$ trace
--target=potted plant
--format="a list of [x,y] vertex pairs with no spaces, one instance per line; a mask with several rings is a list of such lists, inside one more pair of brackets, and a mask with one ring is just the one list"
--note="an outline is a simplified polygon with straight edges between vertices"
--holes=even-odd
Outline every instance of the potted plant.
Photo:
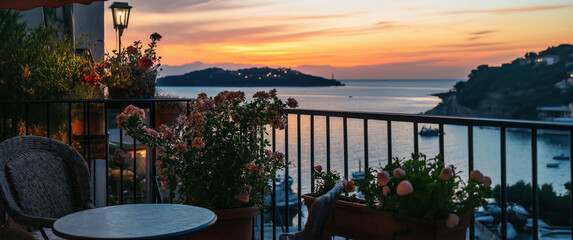
[[[219,218],[214,226],[193,236],[202,239],[228,239],[229,234],[233,234],[233,239],[251,239],[252,217],[259,213],[259,208],[264,207],[264,191],[270,191],[268,183],[275,180],[276,171],[285,168],[284,154],[265,150],[271,144],[262,137],[268,125],[284,130],[287,119],[283,109],[290,107],[297,107],[297,101],[291,98],[285,103],[278,98],[274,89],[269,92],[260,91],[254,94],[252,101],[246,101],[244,93],[224,91],[212,98],[202,93],[191,103],[188,115],[181,115],[173,126],[162,125],[156,130],[146,127],[141,120],[146,117],[142,110],[130,105],[117,118],[118,126],[139,141],[158,150],[157,166],[160,171],[160,177],[169,189],[178,191],[178,202],[213,209]],[[235,213],[242,213],[240,218]],[[222,229],[226,226],[232,230]]]
[[151,42],[148,44],[148,48],[144,49],[141,41],[136,41],[130,46],[119,51],[113,50],[112,55],[108,54],[105,55],[105,60],[99,63],[94,64],[91,68],[84,68],[84,75],[85,81],[90,83],[97,82],[106,86],[108,91],[108,98],[113,99],[146,99],[153,98],[155,94],[156,83],[156,79],[161,66],[160,62],[161,58],[156,52],[157,42],[161,40],[162,36],[156,32],[150,35]]
[[[453,165],[446,166],[440,159],[440,155],[430,159],[422,154],[412,154],[411,159],[401,159],[395,158],[392,163],[378,169],[366,168],[364,180],[356,180],[357,190],[364,195],[364,199],[357,199],[355,194],[352,198],[343,197],[336,204],[332,221],[334,235],[357,239],[466,239],[466,230],[469,225],[469,218],[477,206],[485,204],[485,199],[491,196],[491,179],[477,170],[472,171],[467,182],[463,181]],[[322,173],[318,166],[315,170],[315,177],[318,191],[338,179],[337,173]],[[317,196],[312,194],[304,194],[303,198],[309,207]],[[344,191],[353,192],[355,187],[354,181],[348,181]]]

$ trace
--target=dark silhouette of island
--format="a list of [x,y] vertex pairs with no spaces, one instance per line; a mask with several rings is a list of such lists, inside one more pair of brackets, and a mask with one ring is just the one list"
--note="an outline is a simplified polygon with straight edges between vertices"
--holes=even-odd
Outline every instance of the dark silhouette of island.
[[240,87],[249,86],[344,86],[344,84],[334,79],[328,79],[321,77],[304,74],[298,71],[286,68],[275,68],[263,67],[261,68],[251,68],[235,70],[226,70],[219,68],[211,68],[190,72],[182,75],[162,77],[157,80],[158,86],[242,86]]

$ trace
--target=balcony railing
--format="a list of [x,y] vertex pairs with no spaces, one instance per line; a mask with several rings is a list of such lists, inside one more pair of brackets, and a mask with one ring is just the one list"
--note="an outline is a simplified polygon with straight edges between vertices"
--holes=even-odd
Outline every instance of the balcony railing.
[[[305,210],[300,198],[302,192],[314,192],[312,170],[315,165],[324,164],[327,171],[340,171],[345,178],[350,178],[350,172],[392,161],[393,157],[406,157],[407,153],[441,154],[447,163],[460,163],[467,174],[477,166],[486,166],[492,164],[482,162],[484,152],[497,151],[499,167],[493,167],[498,173],[485,172],[499,176],[494,178],[500,186],[499,196],[501,211],[501,223],[500,238],[507,239],[508,219],[507,202],[508,172],[508,145],[525,149],[531,160],[521,162],[520,170],[525,167],[523,162],[530,165],[530,173],[517,172],[518,175],[532,175],[521,179],[531,184],[531,209],[532,226],[531,239],[538,239],[539,225],[539,158],[538,143],[544,139],[542,133],[549,131],[561,131],[560,141],[573,157],[573,126],[564,123],[432,116],[406,114],[294,109],[287,110],[290,125],[283,131],[271,129],[268,136],[271,140],[273,151],[284,151],[291,166],[284,171],[283,179],[288,182],[289,176],[293,177],[298,196],[295,211],[281,211],[276,205],[277,184],[273,183],[272,204],[259,219],[254,231],[257,238],[264,239],[269,238],[276,239],[280,231],[292,231],[303,227]],[[145,202],[156,202],[158,194],[155,184],[154,150],[146,148],[132,139],[127,140],[116,128],[114,119],[126,105],[134,104],[146,109],[150,125],[157,123],[157,109],[159,105],[177,102],[188,108],[191,99],[155,99],[151,100],[88,100],[0,101],[0,138],[5,139],[18,135],[39,135],[58,139],[75,147],[88,159],[93,181],[93,195],[98,206],[114,204]],[[126,169],[113,169],[109,163],[113,148],[124,149],[132,155]],[[435,138],[419,137],[418,132],[424,124],[437,126],[440,134]],[[104,114],[103,133],[93,126],[93,114]],[[523,140],[515,144],[508,140],[508,132],[512,140],[516,131]],[[571,200],[568,210],[562,212],[570,220],[573,204]],[[284,197],[285,208],[290,206],[289,194],[285,192]],[[473,220],[469,233],[472,240],[476,233]],[[573,170],[569,165],[567,180],[571,181]],[[488,149],[482,147],[485,138]],[[124,174],[131,176],[126,181]],[[290,229],[289,225],[297,226]]]

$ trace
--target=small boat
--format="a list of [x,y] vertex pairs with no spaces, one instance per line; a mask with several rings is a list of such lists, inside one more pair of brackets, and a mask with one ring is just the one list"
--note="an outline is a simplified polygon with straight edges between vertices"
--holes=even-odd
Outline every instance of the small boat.
[[546,229],[540,228],[539,232],[538,237],[539,240],[566,240],[571,239],[572,233],[571,234],[571,229]]
[[439,129],[431,128],[432,127],[426,128],[426,126],[422,126],[421,130],[419,131],[419,135],[424,136],[439,136]]
[[559,168],[559,163],[548,163],[546,166],[549,168]]
[[[282,175],[278,175],[277,178],[278,178],[275,195],[276,205],[277,208],[282,211],[289,210],[296,210],[298,207],[298,200],[299,200],[297,192],[292,189],[293,179],[290,175],[287,181],[284,180]],[[267,207],[271,207],[272,203],[272,198],[270,193],[265,196],[265,200],[268,204]],[[285,194],[288,190],[288,208],[286,205]]]
[[553,157],[553,159],[558,160],[570,160],[570,156],[569,155],[559,154],[561,155],[557,155]]
[[357,172],[352,172],[352,180],[356,181],[357,180],[363,180],[365,177],[365,173],[362,171],[355,171]]
[[[507,222],[507,226],[506,233],[507,239],[515,239],[517,237],[517,233],[515,229],[511,223]],[[501,226],[501,222],[498,226],[498,232],[501,233],[502,231]]]
[[[526,231],[531,231],[533,228],[533,219],[531,218],[527,218],[523,228]],[[541,228],[547,228],[551,226],[545,222],[541,219],[538,219],[538,227]]]

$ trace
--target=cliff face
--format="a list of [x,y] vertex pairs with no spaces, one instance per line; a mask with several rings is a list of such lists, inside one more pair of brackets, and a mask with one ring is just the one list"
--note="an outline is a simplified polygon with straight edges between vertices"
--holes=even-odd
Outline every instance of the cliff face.
[[437,95],[444,101],[425,114],[447,115],[477,117],[523,119],[537,119],[536,108],[541,106],[566,105],[573,101],[573,62],[573,45],[561,45],[557,47],[551,47],[539,53],[527,53],[524,58],[516,59],[499,67],[492,67],[485,65],[478,66],[477,69],[472,70],[467,81],[457,83],[451,92]]

